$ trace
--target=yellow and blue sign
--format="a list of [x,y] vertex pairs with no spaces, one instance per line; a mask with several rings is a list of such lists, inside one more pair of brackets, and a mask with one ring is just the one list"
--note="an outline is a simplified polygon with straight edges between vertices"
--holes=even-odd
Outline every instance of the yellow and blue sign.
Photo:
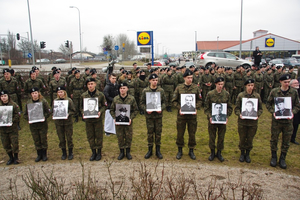
[[265,47],[274,47],[275,45],[275,38],[265,38]]
[[139,46],[148,45],[152,45],[153,43],[153,31],[144,31],[140,32],[137,32],[137,45]]

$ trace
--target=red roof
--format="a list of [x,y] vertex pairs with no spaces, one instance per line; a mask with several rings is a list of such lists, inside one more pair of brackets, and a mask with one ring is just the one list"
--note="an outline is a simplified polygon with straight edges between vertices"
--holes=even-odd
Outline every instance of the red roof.
[[241,42],[239,41],[197,41],[197,48],[200,50],[222,50],[228,48],[232,46],[238,45]]

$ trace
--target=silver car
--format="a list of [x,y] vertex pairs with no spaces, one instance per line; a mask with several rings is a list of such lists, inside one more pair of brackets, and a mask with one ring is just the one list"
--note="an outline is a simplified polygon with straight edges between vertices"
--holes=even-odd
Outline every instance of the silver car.
[[210,66],[213,62],[217,64],[216,65],[220,66],[231,67],[234,69],[238,66],[240,65],[247,66],[251,67],[253,64],[253,62],[247,60],[241,59],[232,54],[225,52],[205,52],[197,57],[196,62],[196,66],[206,66],[204,67]]

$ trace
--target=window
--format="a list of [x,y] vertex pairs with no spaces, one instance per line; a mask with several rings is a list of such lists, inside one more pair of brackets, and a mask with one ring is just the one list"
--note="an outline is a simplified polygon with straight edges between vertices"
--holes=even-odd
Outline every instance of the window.
[[236,57],[234,55],[230,54],[227,54],[226,52],[226,57],[229,59],[236,60]]

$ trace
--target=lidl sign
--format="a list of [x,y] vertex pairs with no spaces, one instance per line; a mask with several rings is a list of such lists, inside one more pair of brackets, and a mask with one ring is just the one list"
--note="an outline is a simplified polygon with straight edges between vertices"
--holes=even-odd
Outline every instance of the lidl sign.
[[274,47],[275,45],[275,38],[265,38],[265,47]]
[[137,32],[137,45],[139,46],[148,45],[152,45],[153,43],[153,31],[144,31],[140,32]]

